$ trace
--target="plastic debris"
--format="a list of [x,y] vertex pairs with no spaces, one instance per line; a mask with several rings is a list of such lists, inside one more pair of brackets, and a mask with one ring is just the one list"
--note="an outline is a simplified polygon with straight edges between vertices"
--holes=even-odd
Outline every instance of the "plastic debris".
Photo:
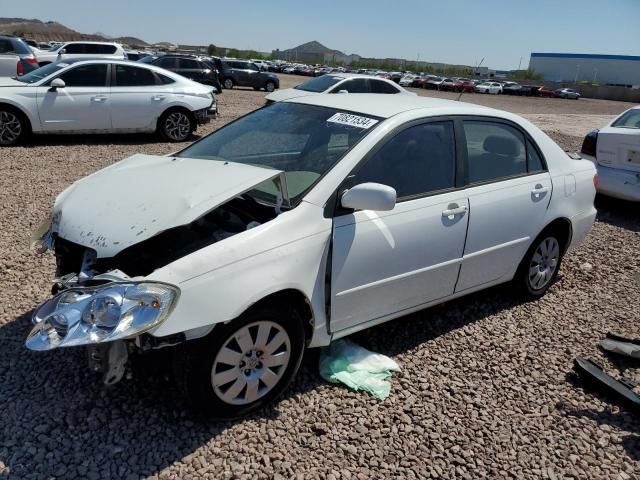
[[401,370],[399,365],[389,357],[372,352],[346,339],[339,339],[322,349],[320,356],[320,374],[322,378],[332,383],[342,383],[355,391],[364,390],[380,400],[386,399],[390,392],[390,382],[385,380],[392,372]]
[[617,354],[626,356],[637,359],[640,359],[640,339],[631,339],[609,333],[606,338],[601,341],[600,346],[605,350]]

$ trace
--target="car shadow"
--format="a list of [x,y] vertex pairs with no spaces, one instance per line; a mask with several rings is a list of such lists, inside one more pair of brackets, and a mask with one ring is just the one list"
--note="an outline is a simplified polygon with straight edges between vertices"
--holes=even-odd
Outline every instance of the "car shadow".
[[[0,460],[9,470],[9,476],[20,478],[32,473],[39,477],[66,476],[59,468],[75,470],[83,478],[88,470],[96,469],[100,477],[150,476],[190,455],[219,435],[243,420],[216,421],[203,418],[191,412],[171,379],[170,356],[161,350],[134,364],[134,379],[126,379],[111,387],[104,386],[99,375],[89,371],[83,349],[61,349],[48,352],[31,352],[24,347],[24,340],[30,328],[31,312],[26,312],[0,328],[0,343],[2,350],[0,357],[0,433]],[[418,345],[520,303],[506,291],[509,287],[497,287],[406,316],[351,336],[355,341],[374,351],[392,356],[409,350]],[[284,394],[284,398],[293,399],[324,384],[318,373],[318,349],[308,350],[299,373]],[[277,403],[263,408],[248,419],[255,420],[275,419],[281,414]],[[47,453],[56,450],[65,461],[63,466],[49,464]],[[155,439],[150,454],[141,455],[139,446],[150,439]],[[110,465],[110,470],[103,470],[105,464]],[[332,385],[327,388],[342,388]]]
[[[32,148],[50,146],[70,146],[85,145],[89,146],[104,145],[134,145],[157,144],[160,142],[158,135],[153,133],[131,133],[129,134],[82,134],[84,135],[43,134],[33,135],[26,144],[20,146],[27,148]],[[202,137],[195,133],[184,142],[192,142]],[[170,142],[165,143],[170,146]]]
[[640,204],[636,202],[625,201],[601,195],[596,195],[595,205],[598,211],[597,220],[613,226],[615,226],[636,232],[640,232]]

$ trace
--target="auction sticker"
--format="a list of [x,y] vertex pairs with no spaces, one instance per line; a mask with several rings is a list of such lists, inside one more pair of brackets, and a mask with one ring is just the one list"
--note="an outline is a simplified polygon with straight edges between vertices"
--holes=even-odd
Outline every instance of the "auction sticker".
[[369,129],[379,121],[377,120],[366,117],[345,113],[336,113],[326,121],[332,123],[336,123],[349,126],[365,129]]

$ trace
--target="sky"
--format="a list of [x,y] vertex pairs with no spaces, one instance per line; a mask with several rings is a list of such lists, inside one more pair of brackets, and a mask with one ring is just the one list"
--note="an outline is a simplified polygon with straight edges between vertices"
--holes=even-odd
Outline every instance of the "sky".
[[30,0],[23,2],[0,0],[0,16],[54,20],[83,33],[101,33],[113,36],[134,36],[149,42],[166,41],[185,44],[201,44],[269,52],[274,49],[287,49],[315,39],[330,48],[367,57],[388,57],[456,64],[475,65],[484,58],[482,65],[497,69],[527,68],[530,52],[593,53],[627,55],[640,55],[640,0],[422,0],[347,0],[337,1],[277,0],[268,2],[253,0],[220,1],[216,0],[111,0],[107,1],[79,0]]

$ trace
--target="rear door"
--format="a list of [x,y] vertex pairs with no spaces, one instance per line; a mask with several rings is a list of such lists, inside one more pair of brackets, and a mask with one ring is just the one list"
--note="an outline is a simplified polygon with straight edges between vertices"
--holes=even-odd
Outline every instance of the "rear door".
[[111,107],[112,127],[116,130],[128,129],[137,130],[153,130],[158,118],[170,100],[167,88],[162,86],[152,71],[146,68],[132,65],[116,64],[111,65],[113,70],[111,89]]
[[510,122],[484,117],[463,121],[464,144],[466,148],[466,179],[470,213],[468,234],[459,278],[455,292],[461,292],[494,282],[509,280],[515,272],[520,262],[533,240],[542,230],[552,191],[551,179],[539,150],[531,139],[518,127]]
[[48,131],[100,131],[111,130],[111,104],[108,80],[109,65],[105,63],[95,64],[81,64],[65,71],[56,78],[60,78],[66,83],[65,87],[52,90],[49,84],[37,87],[37,96],[38,112],[43,130]]

